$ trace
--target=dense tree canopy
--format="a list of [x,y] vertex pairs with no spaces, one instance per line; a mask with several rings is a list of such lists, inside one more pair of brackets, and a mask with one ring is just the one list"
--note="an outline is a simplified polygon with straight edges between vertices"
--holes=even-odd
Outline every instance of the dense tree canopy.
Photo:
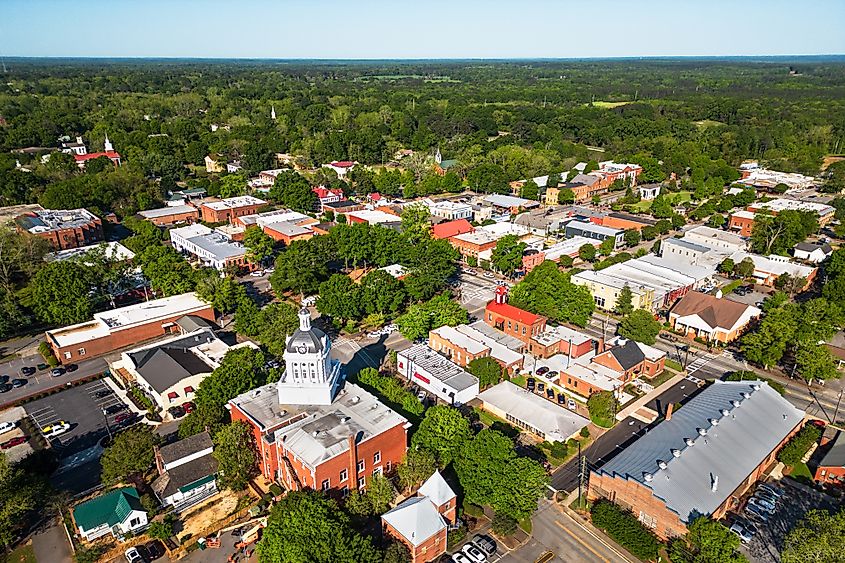
[[579,326],[585,327],[596,306],[588,288],[571,283],[569,274],[560,271],[556,263],[548,260],[535,268],[519,283],[512,290],[510,296],[510,304],[544,316],[553,321],[574,323]]

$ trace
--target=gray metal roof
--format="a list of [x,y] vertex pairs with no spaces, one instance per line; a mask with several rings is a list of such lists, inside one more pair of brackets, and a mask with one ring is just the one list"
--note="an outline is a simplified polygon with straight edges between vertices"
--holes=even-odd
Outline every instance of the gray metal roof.
[[698,515],[712,514],[731,494],[804,418],[804,413],[793,406],[764,382],[745,381],[727,382],[717,380],[674,413],[669,421],[663,421],[599,469],[599,473],[614,475],[636,481],[648,488],[685,522],[690,522]]
[[417,366],[421,367],[444,384],[459,392],[478,385],[478,379],[443,356],[434,351],[425,344],[417,344],[401,352],[401,353]]
[[229,240],[224,236],[216,232],[213,232],[208,234],[196,236],[186,239],[190,242],[210,253],[217,259],[221,261],[230,258],[244,255],[246,251],[244,246],[240,243]]
[[829,450],[825,453],[819,464],[820,467],[845,467],[845,432],[839,431],[832,443]]

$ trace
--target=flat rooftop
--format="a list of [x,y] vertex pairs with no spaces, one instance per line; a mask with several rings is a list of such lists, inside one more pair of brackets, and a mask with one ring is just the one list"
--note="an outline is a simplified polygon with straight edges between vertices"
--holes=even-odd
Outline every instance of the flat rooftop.
[[433,330],[429,333],[435,335],[465,350],[470,354],[475,355],[482,354],[490,348],[477,340],[472,338],[465,333],[460,331],[455,327],[445,325],[441,327]]
[[589,420],[508,381],[504,381],[480,393],[479,398],[482,402],[511,415],[518,420],[528,424],[541,433],[546,441],[564,441],[576,434],[584,427],[589,424]]
[[223,260],[244,255],[246,251],[245,247],[241,243],[233,241],[220,233],[212,232],[212,233],[196,236],[186,239],[191,243],[211,254],[218,260]]
[[19,216],[15,219],[16,223],[22,228],[33,234],[48,232],[62,229],[79,228],[99,220],[97,216],[85,209],[81,208],[80,209],[62,210],[42,210],[29,212]]
[[258,205],[258,206],[268,204],[265,200],[260,199],[253,196],[245,195],[219,200],[221,201],[208,202],[201,204],[213,210],[220,210],[231,209],[249,206]]
[[425,344],[417,344],[398,353],[423,369],[430,375],[458,392],[478,385],[479,380],[445,357],[434,351]]
[[133,259],[136,254],[118,242],[111,241],[92,245],[63,250],[52,253],[45,256],[45,260],[52,261],[62,261],[74,258],[82,257],[92,252],[97,251],[102,247],[105,257],[111,259],[120,261]]
[[187,205],[177,205],[175,206],[170,206],[161,208],[142,211],[137,212],[139,215],[146,219],[151,219],[186,213],[198,213],[198,209],[193,206]]
[[615,236],[622,232],[621,230],[594,224],[594,223],[578,221],[572,221],[566,224],[566,230],[573,229],[585,232],[592,232],[610,237]]
[[93,320],[46,332],[60,347],[86,342],[96,338],[107,336],[114,332],[148,324],[160,323],[164,319],[182,315],[186,315],[208,309],[210,305],[198,297],[194,292],[148,301],[133,305],[94,314]]

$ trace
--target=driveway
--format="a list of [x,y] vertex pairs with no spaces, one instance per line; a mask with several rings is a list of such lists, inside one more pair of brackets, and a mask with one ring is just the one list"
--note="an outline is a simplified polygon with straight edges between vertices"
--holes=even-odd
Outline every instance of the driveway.
[[42,526],[32,537],[33,549],[37,563],[72,563],[72,554],[66,533],[63,529],[63,525],[55,518]]

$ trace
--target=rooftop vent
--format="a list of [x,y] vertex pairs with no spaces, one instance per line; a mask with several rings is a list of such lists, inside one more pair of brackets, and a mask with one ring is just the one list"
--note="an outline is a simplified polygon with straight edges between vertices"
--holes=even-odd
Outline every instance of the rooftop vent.
[[674,458],[675,456],[676,458],[681,456],[681,450],[672,448],[674,449],[671,449],[671,452]]
[[643,476],[646,482],[651,482],[653,479],[653,474],[646,472],[645,473],[644,471]]
[[728,416],[730,412],[728,409],[721,409],[720,412],[723,416]]
[[315,437],[317,437],[319,435],[319,431],[316,431],[316,430],[312,432],[312,436]]
[[351,400],[352,404],[356,404],[360,402],[360,397],[358,396],[354,396]]
[[665,469],[669,466],[668,465],[665,461],[661,460],[659,460],[657,461],[659,469]]
[[740,394],[744,397],[742,398],[749,399],[751,396],[751,394],[747,392],[743,392]]
[[711,425],[716,426],[719,424],[719,420],[715,418],[711,418],[707,420],[709,421]]
[[752,384],[752,389],[756,391],[759,390],[760,390],[761,386],[760,385],[755,383],[756,384]]
[[707,434],[707,430],[704,428],[697,428],[697,431],[700,436],[704,436]]
[[740,402],[736,400],[731,400],[730,403],[734,408],[736,408],[740,406]]
[[685,438],[684,441],[687,446],[693,446],[694,444],[694,440],[691,438]]
[[346,416],[345,416],[341,418],[341,423],[343,423],[345,424],[349,422],[351,418],[352,417]]
[[715,492],[716,491],[718,490],[718,475],[715,475],[711,474],[711,491]]

